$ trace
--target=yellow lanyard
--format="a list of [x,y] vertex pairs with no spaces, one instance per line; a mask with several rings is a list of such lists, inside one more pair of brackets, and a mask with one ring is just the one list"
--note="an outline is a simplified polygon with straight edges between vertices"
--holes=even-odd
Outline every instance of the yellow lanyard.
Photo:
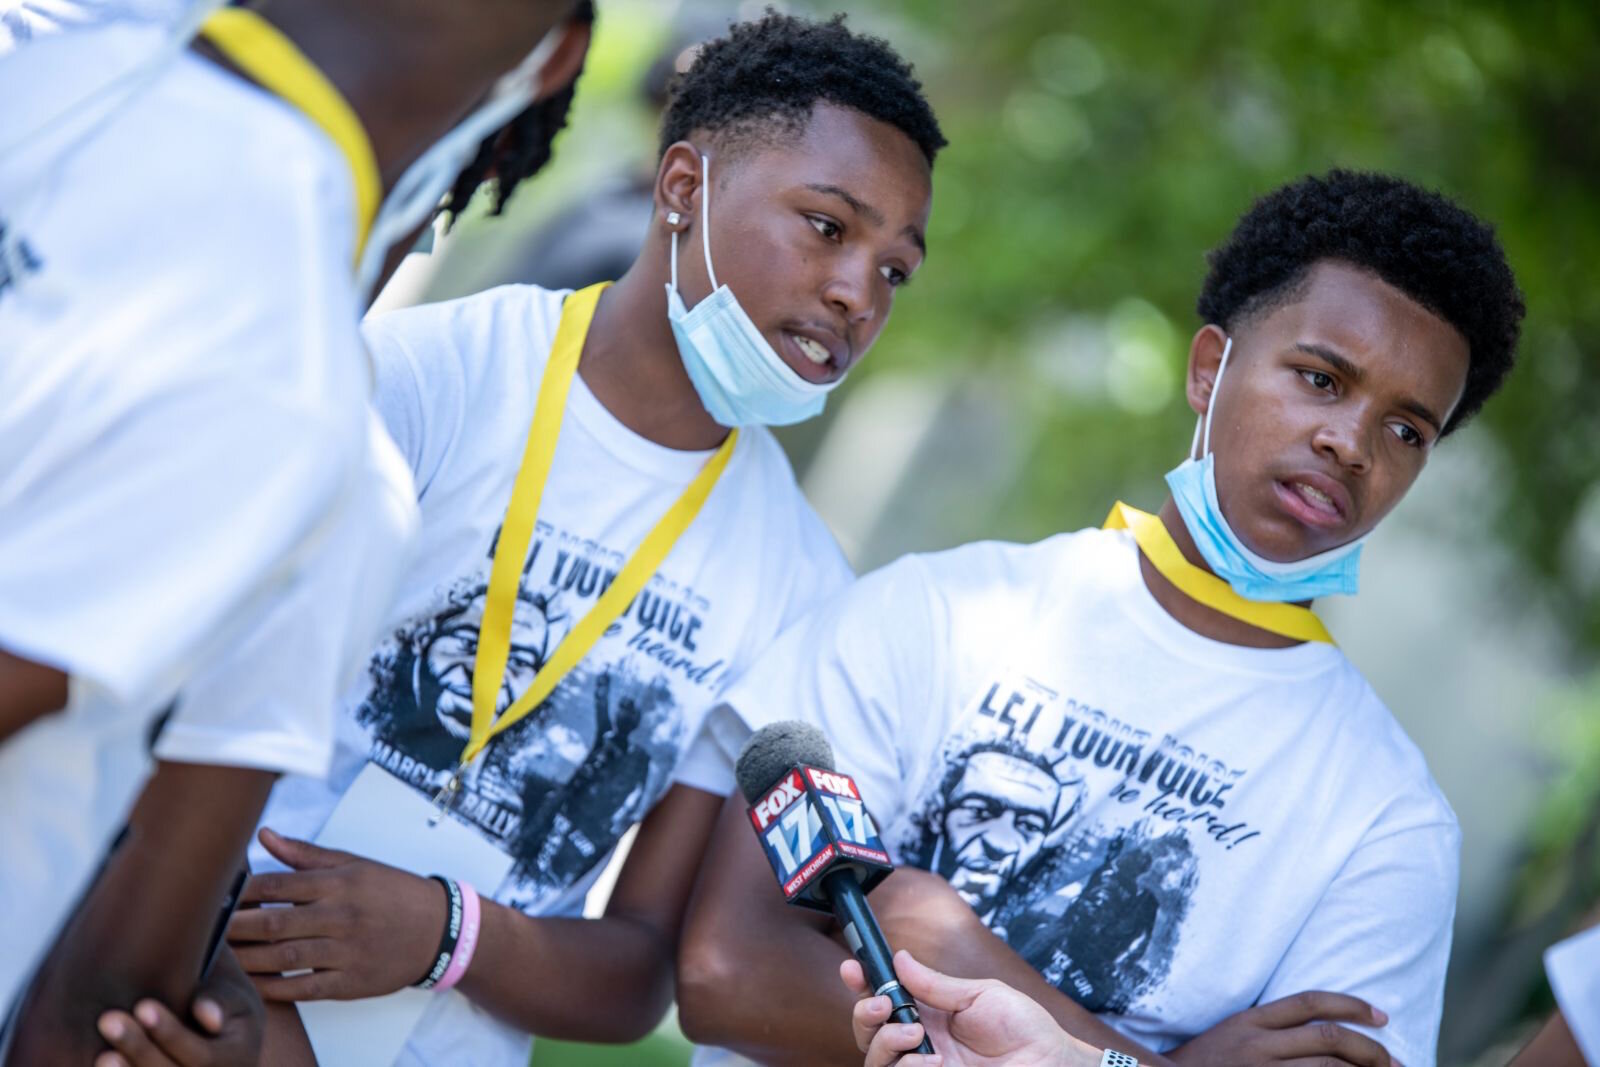
[[326,133],[347,159],[355,187],[356,211],[355,261],[358,265],[381,198],[381,184],[373,148],[357,115],[336,88],[289,39],[256,12],[240,7],[225,7],[207,17],[199,34],[259,85],[303,113]]
[[1240,596],[1224,581],[1187,560],[1159,518],[1118,501],[1104,524],[1105,529],[1129,529],[1142,553],[1162,575],[1185,595],[1221,613],[1272,633],[1300,641],[1334,643],[1332,637],[1315,614],[1307,608],[1287,603],[1253,601]]
[[496,719],[495,709],[509,654],[512,622],[521,576],[551,466],[568,396],[599,295],[608,283],[601,283],[571,294],[566,301],[537,399],[534,417],[494,552],[473,672],[473,710],[469,740],[457,770],[438,797],[446,805],[459,787],[460,773],[492,739],[537,709],[636,597],[696,516],[731,457],[739,434],[733,430],[663,517],[652,528],[600,598],[564,638],[538,672],[527,690]]

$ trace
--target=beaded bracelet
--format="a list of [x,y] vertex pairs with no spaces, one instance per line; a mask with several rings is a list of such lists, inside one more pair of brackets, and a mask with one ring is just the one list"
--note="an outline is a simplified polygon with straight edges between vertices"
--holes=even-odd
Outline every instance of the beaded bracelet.
[[431,968],[421,979],[413,984],[418,988],[426,990],[434,988],[444,976],[455,953],[462,928],[463,910],[463,898],[461,887],[453,880],[436,874],[429,877],[444,886],[448,900],[447,917]]

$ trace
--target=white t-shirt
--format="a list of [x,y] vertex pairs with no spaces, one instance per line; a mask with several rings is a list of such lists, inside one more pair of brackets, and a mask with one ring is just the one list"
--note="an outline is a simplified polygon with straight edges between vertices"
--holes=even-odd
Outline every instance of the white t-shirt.
[[1586,1062],[1592,1067],[1600,1064],[1600,926],[1584,931],[1549,948],[1544,955],[1547,976],[1558,1005]]
[[[532,915],[575,915],[618,840],[677,781],[718,794],[734,791],[725,761],[686,752],[704,713],[781,629],[852,578],[836,543],[801,495],[780,446],[764,429],[746,429],[703,508],[634,603],[539,709],[493,741],[467,775],[453,813],[516,859],[512,872],[493,897]],[[468,737],[474,655],[493,549],[524,448],[565,293],[510,285],[464,299],[370,318],[365,333],[376,360],[380,409],[415,476],[423,518],[417,552],[366,678],[344,701],[334,771],[328,780],[284,779],[275,790],[262,822],[283,833],[313,838],[369,759],[431,797],[458,762]],[[520,592],[502,709],[525,690],[541,665],[712,454],[670,450],[635,434],[608,412],[582,381],[575,375]],[[521,1066],[531,1041],[452,992],[438,996],[413,1033],[400,1063]],[[258,850],[253,866],[271,862]]]
[[1457,881],[1459,828],[1421,756],[1352,665],[1329,644],[1264,651],[1215,642],[1186,629],[1159,606],[1140,579],[1136,548],[1127,533],[1089,530],[1025,546],[981,542],[937,555],[908,557],[867,577],[781,638],[726,698],[751,727],[791,718],[813,722],[829,734],[840,770],[854,775],[896,861],[941,873],[990,926],[1054,985],[1126,1034],[1162,1052],[1245,1008],[1306,990],[1333,990],[1367,998],[1393,1020],[1376,1037],[1411,1067],[1433,1064]]
[[[159,69],[116,109],[0,159],[0,225],[6,228],[0,299],[0,647],[69,673],[71,702],[0,745],[0,915],[0,1012],[18,991],[90,878],[152,768],[151,737],[162,710],[177,704],[160,752],[167,759],[322,774],[330,756],[341,653],[390,594],[397,553],[416,516],[408,471],[370,409],[371,373],[360,342],[353,276],[353,184],[344,158],[320,130],[289,107],[188,53]],[[0,65],[0,99],[17,102],[18,129],[49,110],[51,94],[102,73],[99,64],[120,52],[114,27],[42,39]],[[57,79],[29,94],[41,69]],[[354,638],[369,648],[375,629]]]

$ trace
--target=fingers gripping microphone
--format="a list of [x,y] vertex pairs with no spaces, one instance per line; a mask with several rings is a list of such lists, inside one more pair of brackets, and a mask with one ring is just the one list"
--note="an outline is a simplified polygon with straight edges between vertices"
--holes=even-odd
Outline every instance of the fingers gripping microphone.
[[[892,953],[864,895],[889,875],[893,867],[852,778],[834,771],[832,748],[820,730],[799,721],[774,723],[754,733],[742,750],[735,765],[738,784],[749,805],[751,822],[789,903],[834,914],[874,993],[890,997],[892,1020],[901,1024],[920,1021],[914,999],[899,984],[892,965]],[[918,1051],[931,1054],[934,1049],[925,1035]]]

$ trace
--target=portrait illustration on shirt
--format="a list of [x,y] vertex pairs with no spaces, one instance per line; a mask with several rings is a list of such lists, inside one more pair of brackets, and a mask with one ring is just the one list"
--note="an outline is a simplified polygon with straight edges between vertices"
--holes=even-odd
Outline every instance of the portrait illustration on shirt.
[[908,821],[899,846],[904,861],[943,876],[989,927],[1052,983],[1093,1012],[1121,1012],[1165,978],[1198,877],[1195,854],[1186,834],[1141,818],[1128,825],[1103,825],[1083,814],[1093,800],[1082,762],[1060,751],[1035,751],[1015,737],[966,737],[947,745],[941,774]]
[[[542,704],[495,737],[465,771],[452,813],[480,829],[515,860],[505,903],[537,907],[587,875],[665,791],[686,730],[670,685],[646,664],[641,668],[613,648],[608,657],[599,645],[562,680]],[[487,590],[486,575],[458,583],[429,616],[399,630],[370,662],[370,688],[357,711],[357,721],[370,731],[370,758],[429,795],[443,786],[458,764],[471,734],[473,675]],[[506,669],[495,695],[498,718],[525,692],[556,647],[589,606],[553,588],[531,588],[525,573],[514,611]]]

